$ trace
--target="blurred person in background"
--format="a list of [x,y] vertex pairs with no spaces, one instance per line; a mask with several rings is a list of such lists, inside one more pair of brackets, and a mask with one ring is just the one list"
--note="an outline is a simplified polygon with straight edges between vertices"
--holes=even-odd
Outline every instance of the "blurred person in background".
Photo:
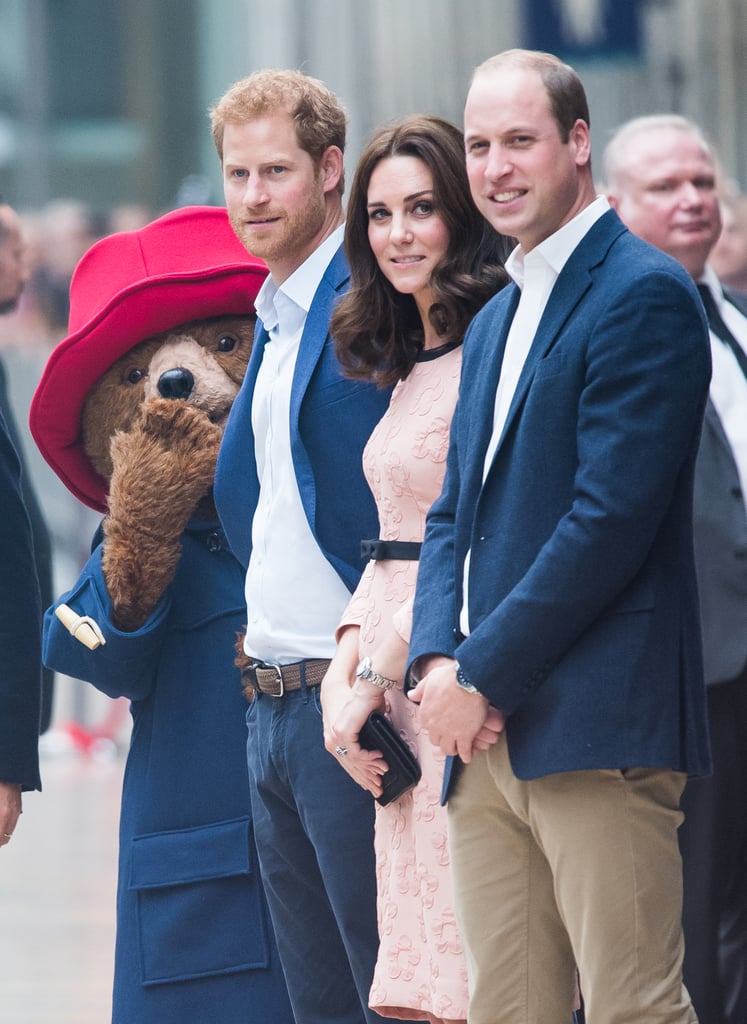
[[721,209],[722,231],[709,257],[709,263],[723,286],[747,294],[747,195],[722,196]]
[[31,275],[30,288],[35,306],[54,343],[65,335],[68,321],[70,280],[77,263],[90,246],[108,231],[106,219],[95,213],[86,202],[69,199],[55,199],[42,208],[37,219],[37,247],[36,260]]
[[[26,462],[21,434],[11,405],[6,367],[0,358],[0,412],[4,419],[8,434],[16,450],[21,468],[20,484],[31,527],[35,563],[43,607],[47,607],[54,598],[51,537]],[[0,197],[0,315],[12,314],[17,308],[24,288],[28,281],[28,269],[25,257],[21,220],[15,210]],[[52,712],[54,673],[45,667],[42,671],[43,693],[40,729],[43,733],[49,728]]]
[[106,233],[117,233],[123,231],[137,230],[144,227],[159,215],[157,211],[141,203],[123,203],[114,207],[109,211],[106,222]]
[[[0,768],[0,847],[8,845],[22,810],[22,791],[41,789],[38,758],[38,743],[41,697],[41,612],[31,529],[23,500],[21,465],[7,425],[4,408],[0,413],[0,507],[4,521],[0,533]],[[24,283],[19,230],[16,214],[0,199],[0,309],[5,313],[13,309]]]
[[684,878],[685,981],[701,1024],[743,1024],[747,1019],[747,688],[747,314],[747,299],[723,287],[709,259],[721,229],[716,160],[708,143],[697,125],[679,116],[664,114],[632,119],[617,130],[605,150],[604,174],[610,202],[630,230],[680,261],[698,286],[709,320],[712,357],[712,378],[695,472],[694,535],[713,764],[712,776],[688,780],[681,803],[685,818],[679,832]]

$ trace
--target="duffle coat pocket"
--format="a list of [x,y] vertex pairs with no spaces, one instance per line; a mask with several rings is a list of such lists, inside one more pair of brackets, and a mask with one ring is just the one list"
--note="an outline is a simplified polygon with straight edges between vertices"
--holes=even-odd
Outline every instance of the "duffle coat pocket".
[[139,957],[143,985],[155,985],[267,967],[270,960],[270,949],[259,875],[252,859],[251,822],[248,816],[205,826],[136,836],[133,840],[129,888],[136,892]]

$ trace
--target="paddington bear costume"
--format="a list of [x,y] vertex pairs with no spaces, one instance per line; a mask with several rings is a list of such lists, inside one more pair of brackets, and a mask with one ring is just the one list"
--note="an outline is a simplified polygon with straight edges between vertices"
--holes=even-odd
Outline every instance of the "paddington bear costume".
[[[45,614],[44,659],[56,671],[89,681],[106,695],[130,699],[133,725],[122,795],[113,1008],[113,1024],[294,1024],[256,865],[246,765],[245,701],[234,661],[234,640],[244,621],[243,571],[227,547],[218,522],[192,518],[178,539],[181,545],[173,577],[142,626],[130,631],[116,627],[102,563],[103,531],[98,530],[92,554],[74,587],[60,599],[74,617],[87,617],[104,642],[92,650],[58,620],[53,608]],[[53,350],[32,403],[30,425],[41,452],[69,489],[88,506],[107,513],[110,481],[96,471],[84,445],[82,421],[85,401],[107,371],[137,344],[186,323],[224,315],[253,315],[253,302],[267,272],[264,264],[248,255],[236,239],[223,208],[193,207],[172,212],[139,230],[112,235],[96,243],[81,260],[71,284],[70,334]],[[184,409],[187,393],[163,408]],[[145,490],[160,483],[145,479]]]

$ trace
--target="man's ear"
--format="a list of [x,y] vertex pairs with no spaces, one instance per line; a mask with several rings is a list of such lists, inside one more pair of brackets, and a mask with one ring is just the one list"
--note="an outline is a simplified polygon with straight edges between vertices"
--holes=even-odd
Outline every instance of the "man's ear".
[[319,164],[319,168],[324,184],[324,192],[327,193],[336,189],[343,172],[343,152],[336,146],[330,146],[323,153]]
[[583,119],[577,119],[571,129],[569,140],[575,147],[575,157],[576,163],[579,167],[586,166],[590,163],[591,157],[591,144],[589,126]]

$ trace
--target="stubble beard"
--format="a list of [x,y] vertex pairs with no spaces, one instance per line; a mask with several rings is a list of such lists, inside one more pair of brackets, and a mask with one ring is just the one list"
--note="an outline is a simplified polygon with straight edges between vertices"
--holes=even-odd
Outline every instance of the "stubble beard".
[[239,214],[229,214],[229,220],[238,238],[249,253],[262,259],[272,268],[273,264],[291,262],[297,252],[305,250],[321,231],[325,216],[324,197],[309,196],[309,202],[300,210],[291,215],[280,213],[278,221],[267,230],[265,238],[260,232],[255,232],[246,224],[247,216],[246,211]]

